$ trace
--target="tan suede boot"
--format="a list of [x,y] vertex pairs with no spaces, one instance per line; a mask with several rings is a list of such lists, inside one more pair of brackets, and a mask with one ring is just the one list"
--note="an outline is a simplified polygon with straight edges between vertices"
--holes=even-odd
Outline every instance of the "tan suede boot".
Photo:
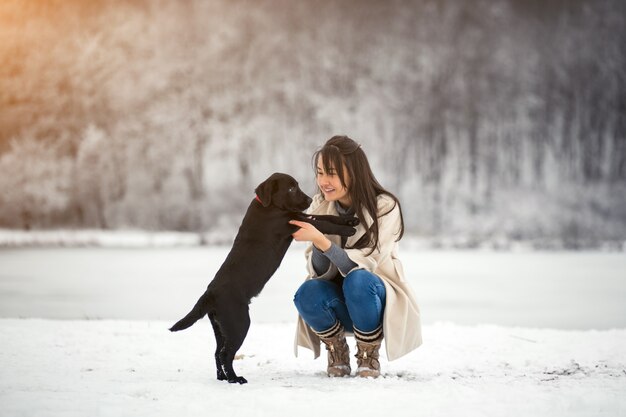
[[383,339],[382,328],[370,334],[369,338],[371,338],[375,339],[366,341],[362,340],[369,337],[355,329],[355,336],[357,343],[357,351],[356,355],[357,361],[357,368],[356,375],[360,377],[368,377],[377,378],[380,374],[379,350]]
[[344,330],[342,326],[341,326],[333,331],[333,335],[329,337],[322,337],[320,334],[320,339],[325,345],[328,352],[328,360],[327,373],[329,377],[343,377],[351,373],[349,348],[346,339]]

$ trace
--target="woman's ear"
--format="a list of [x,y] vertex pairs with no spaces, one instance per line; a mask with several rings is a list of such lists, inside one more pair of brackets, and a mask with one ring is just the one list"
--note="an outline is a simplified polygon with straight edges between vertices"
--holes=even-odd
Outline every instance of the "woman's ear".
[[275,183],[274,179],[270,178],[260,184],[255,190],[256,195],[260,200],[263,207],[268,207],[271,203],[272,195],[274,191],[276,183]]

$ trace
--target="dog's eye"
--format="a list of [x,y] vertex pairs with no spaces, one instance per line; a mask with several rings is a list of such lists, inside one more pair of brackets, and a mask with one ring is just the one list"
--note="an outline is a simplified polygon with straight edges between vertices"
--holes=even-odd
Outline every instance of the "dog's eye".
[[294,187],[290,187],[288,190],[288,192],[292,193],[296,191],[296,188]]

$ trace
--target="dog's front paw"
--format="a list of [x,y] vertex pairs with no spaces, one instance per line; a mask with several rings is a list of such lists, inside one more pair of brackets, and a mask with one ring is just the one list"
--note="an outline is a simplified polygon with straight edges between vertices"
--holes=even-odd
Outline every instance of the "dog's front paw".
[[348,219],[346,222],[347,225],[350,226],[354,227],[360,224],[360,222],[358,218],[355,217]]
[[239,376],[228,380],[229,383],[235,383],[244,384],[248,382],[244,377]]

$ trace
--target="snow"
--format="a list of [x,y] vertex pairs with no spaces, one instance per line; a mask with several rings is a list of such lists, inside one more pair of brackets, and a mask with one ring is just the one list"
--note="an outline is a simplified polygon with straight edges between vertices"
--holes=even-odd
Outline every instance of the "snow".
[[330,379],[325,376],[325,357],[313,361],[310,351],[301,348],[297,359],[293,354],[295,314],[291,299],[304,274],[301,244],[293,244],[278,272],[251,306],[252,325],[234,368],[250,382],[243,386],[216,381],[213,357],[214,339],[207,319],[185,331],[173,334],[166,329],[189,310],[227,254],[227,247],[6,249],[0,251],[0,416],[127,416],[220,415],[233,412],[243,415],[312,415],[346,413],[359,415],[430,416],[626,416],[626,281],[626,256],[622,253],[586,252],[521,252],[401,250],[404,266],[422,308],[424,345],[407,356],[389,363],[382,354],[383,377],[375,380],[354,378]]
[[[626,328],[626,275],[626,256],[619,252],[534,252],[440,251],[407,250],[401,247],[400,254],[407,277],[415,291],[426,325],[442,320],[467,325],[482,324],[569,329],[597,329]],[[181,318],[204,290],[228,253],[229,247],[182,247],[178,248],[43,248],[0,250],[0,317],[24,317],[66,319],[104,319],[173,320]],[[258,298],[251,303],[252,321],[266,323],[293,323],[295,314],[292,299],[305,274],[303,244],[293,243],[279,269]]]
[[216,381],[212,356],[214,345],[208,320],[203,320],[187,331],[175,334],[167,332],[168,321],[71,321],[2,319],[0,325],[3,340],[0,355],[0,416],[124,416],[225,415],[232,412],[245,416],[266,415],[315,416],[329,412],[353,415],[390,415],[538,416],[617,416],[626,413],[626,330],[590,331],[572,331],[486,326],[464,326],[442,323],[424,327],[425,343],[417,352],[390,363],[382,358],[383,377],[376,380],[355,378],[329,379],[324,374],[324,357],[314,361],[305,349],[297,360],[292,353],[293,326],[288,324],[254,324],[235,364],[236,370],[250,381],[242,386]]

